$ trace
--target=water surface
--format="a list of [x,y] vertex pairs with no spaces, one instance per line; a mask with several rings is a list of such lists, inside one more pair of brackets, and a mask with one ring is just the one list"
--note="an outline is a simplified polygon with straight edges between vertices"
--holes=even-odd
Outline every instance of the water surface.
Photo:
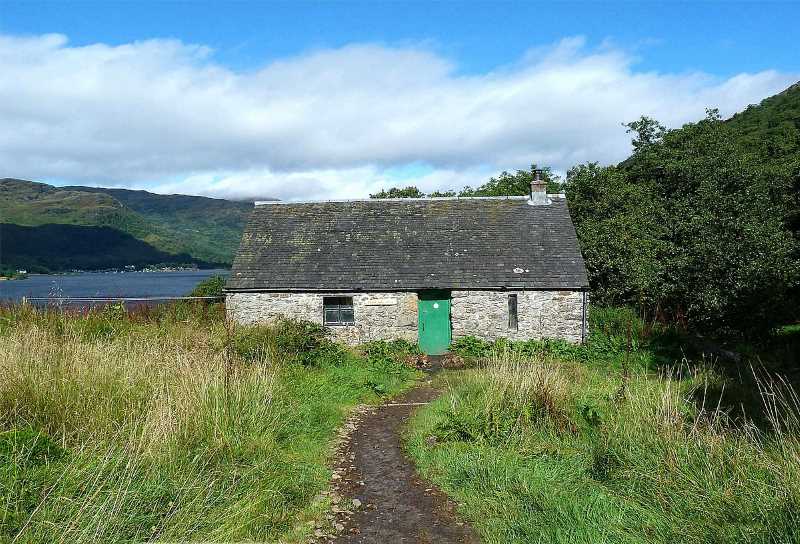
[[200,282],[214,275],[228,275],[229,271],[223,269],[199,270],[153,272],[89,272],[59,275],[43,275],[33,274],[22,280],[0,280],[0,302],[19,302],[24,297],[68,298],[73,297],[113,297],[124,298],[167,297],[186,296]]

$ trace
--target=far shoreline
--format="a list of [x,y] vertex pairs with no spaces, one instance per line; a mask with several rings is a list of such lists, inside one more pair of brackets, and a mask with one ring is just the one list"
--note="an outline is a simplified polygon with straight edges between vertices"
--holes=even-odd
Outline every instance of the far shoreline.
[[53,272],[43,272],[27,273],[21,277],[0,276],[0,281],[8,281],[23,280],[35,276],[69,276],[85,274],[114,274],[137,273],[155,273],[178,272],[190,272],[213,271],[230,272],[230,268],[219,267],[221,268],[176,268],[154,269],[130,270],[111,269],[97,270],[76,270]]

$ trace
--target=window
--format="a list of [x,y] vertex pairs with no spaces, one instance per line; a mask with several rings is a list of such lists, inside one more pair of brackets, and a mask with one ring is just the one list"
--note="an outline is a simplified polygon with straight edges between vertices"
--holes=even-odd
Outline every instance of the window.
[[353,297],[323,297],[324,324],[331,326],[341,326],[354,324],[354,320]]
[[517,294],[508,294],[508,329],[514,331],[518,330],[518,301]]

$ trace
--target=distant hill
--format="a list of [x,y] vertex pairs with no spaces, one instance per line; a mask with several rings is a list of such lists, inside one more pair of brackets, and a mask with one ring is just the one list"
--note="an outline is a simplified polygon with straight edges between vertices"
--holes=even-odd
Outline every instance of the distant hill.
[[110,227],[103,227],[57,224],[49,224],[31,227],[0,223],[0,245],[3,266],[15,269],[24,269],[30,272],[62,271],[75,269],[88,270],[119,268],[131,265],[138,267],[153,265],[196,265],[204,268],[215,264],[196,259],[187,254],[174,254],[161,251],[129,234]]
[[[172,256],[175,260],[159,260],[155,262],[179,264],[188,262],[229,265],[238,246],[242,230],[249,214],[253,207],[252,203],[183,195],[161,195],[143,191],[82,187],[59,187],[23,180],[6,178],[0,180],[0,222],[22,226],[67,225],[110,228],[148,245],[158,254],[158,258]],[[8,232],[0,234],[7,239],[0,241],[0,264],[12,266],[8,252]],[[54,271],[64,268],[53,260],[50,267],[44,255],[36,262]],[[151,264],[156,257],[154,252],[150,258],[126,264],[140,265]],[[139,247],[138,254],[148,253]],[[60,233],[66,235],[67,230],[61,229]]]

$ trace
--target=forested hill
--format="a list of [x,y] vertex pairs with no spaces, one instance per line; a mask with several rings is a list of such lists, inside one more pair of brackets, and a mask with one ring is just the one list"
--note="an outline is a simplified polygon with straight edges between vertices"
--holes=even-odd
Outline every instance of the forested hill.
[[762,157],[765,165],[774,172],[775,177],[787,179],[791,186],[791,200],[788,215],[788,225],[800,238],[800,81],[782,92],[764,100],[758,105],[752,105],[726,122],[744,148]]
[[[237,202],[196,196],[155,194],[144,191],[83,187],[56,187],[42,183],[7,178],[0,180],[0,222],[21,226],[65,225],[93,227],[107,227],[119,232],[119,240],[138,239],[143,245],[128,243],[127,248],[139,248],[136,253],[141,259],[132,254],[127,264],[141,266],[152,264],[155,257],[163,258],[163,264],[176,264],[227,265],[231,263],[247,218],[254,204],[248,202]],[[66,261],[49,259],[52,249],[32,247],[25,261],[29,264],[32,258],[39,270],[63,271]],[[115,266],[100,259],[77,259],[70,263],[71,268],[101,268]],[[3,250],[3,240],[0,238],[0,265],[4,268],[25,267],[23,263],[12,262],[12,254]],[[103,232],[103,240],[109,240],[108,233],[97,229],[79,230],[54,228],[66,237],[79,233],[90,235]]]
[[170,195],[160,195],[141,190],[77,187],[64,187],[63,189],[86,192],[102,193],[111,196],[127,208],[140,215],[153,224],[166,226],[179,235],[180,239],[189,243],[185,248],[174,247],[170,250],[184,251],[198,258],[230,264],[238,246],[245,223],[253,206],[253,202],[240,202],[196,196],[174,194]]
[[663,315],[709,333],[753,334],[800,319],[800,83],[726,120],[722,120],[716,110],[709,110],[706,119],[668,130],[655,120],[644,117],[627,125],[633,136],[633,155],[617,166],[580,165],[570,170],[565,190],[588,268],[595,300],[608,304],[632,304],[658,315]]
[[741,142],[751,149],[758,151],[770,159],[790,162],[796,165],[800,162],[800,81],[777,95],[767,98],[757,105],[752,105],[734,116],[726,122],[734,131]]
[[31,227],[0,223],[0,247],[2,251],[0,264],[12,270],[22,269],[34,272],[50,271],[120,269],[127,266],[191,265],[210,266],[216,264],[202,261],[187,254],[177,254],[161,251],[131,235],[110,227],[52,224]]

